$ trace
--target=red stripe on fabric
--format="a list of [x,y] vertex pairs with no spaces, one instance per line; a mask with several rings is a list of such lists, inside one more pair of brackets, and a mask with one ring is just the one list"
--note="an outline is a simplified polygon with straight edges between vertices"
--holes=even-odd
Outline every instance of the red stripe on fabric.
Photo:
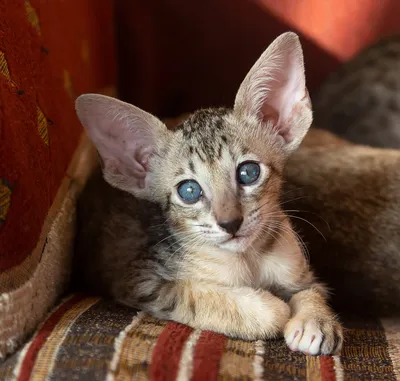
[[198,340],[195,348],[193,364],[193,374],[192,381],[205,381],[203,380],[212,381],[217,380],[218,377],[220,361],[224,352],[226,337],[223,335],[208,331],[203,331]]
[[29,381],[38,353],[57,324],[66,312],[71,309],[74,305],[84,299],[86,297],[84,295],[76,294],[56,309],[46,321],[41,328],[34,338],[31,344],[22,361],[20,373],[17,378],[17,381]]
[[150,381],[173,381],[176,379],[183,349],[186,342],[194,329],[178,323],[170,322],[165,327],[158,339],[152,354],[152,360],[150,374]]
[[331,356],[321,356],[320,359],[320,368],[321,380],[324,381],[336,381],[336,376],[334,360]]

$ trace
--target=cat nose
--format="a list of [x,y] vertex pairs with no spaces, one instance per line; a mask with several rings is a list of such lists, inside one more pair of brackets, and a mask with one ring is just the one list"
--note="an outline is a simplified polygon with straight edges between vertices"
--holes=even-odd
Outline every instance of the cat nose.
[[243,217],[239,217],[228,221],[221,221],[217,222],[220,227],[230,234],[235,235],[239,229],[243,221]]

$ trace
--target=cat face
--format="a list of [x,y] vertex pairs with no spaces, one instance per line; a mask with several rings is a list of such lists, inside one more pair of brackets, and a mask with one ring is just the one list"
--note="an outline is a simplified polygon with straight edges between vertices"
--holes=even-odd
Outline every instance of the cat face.
[[279,146],[263,126],[253,125],[251,119],[241,121],[231,109],[207,109],[196,112],[175,129],[166,154],[159,157],[154,167],[159,186],[163,189],[158,202],[163,203],[162,195],[169,195],[164,205],[169,223],[182,239],[190,245],[202,246],[209,245],[232,251],[244,250],[269,229],[280,215],[278,201],[284,157]]
[[104,178],[113,186],[131,193],[138,197],[159,203],[163,207],[169,223],[178,238],[188,245],[211,245],[234,251],[246,249],[257,238],[273,227],[280,210],[278,202],[282,170],[285,159],[300,144],[312,121],[310,102],[305,85],[303,57],[299,38],[293,33],[285,33],[277,38],[261,56],[249,72],[238,90],[233,109],[209,109],[196,112],[174,131],[170,131],[159,119],[136,107],[108,97],[90,94],[80,96],[76,103],[77,114],[102,158]]

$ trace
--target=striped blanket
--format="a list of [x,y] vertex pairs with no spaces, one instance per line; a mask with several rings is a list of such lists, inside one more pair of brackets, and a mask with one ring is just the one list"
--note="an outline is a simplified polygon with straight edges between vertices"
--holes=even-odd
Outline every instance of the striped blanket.
[[394,320],[370,318],[361,320],[351,316],[344,316],[343,320],[347,329],[344,349],[340,357],[311,357],[289,352],[282,340],[248,342],[230,339],[215,333],[196,330],[177,323],[157,320],[149,316],[95,297],[74,294],[63,300],[49,315],[26,345],[0,365],[0,380],[26,381],[31,380],[67,381],[74,380],[94,381],[98,380],[117,381],[123,380],[182,381],[186,380],[201,381],[265,380],[269,381],[288,380],[330,381],[339,380],[400,380],[400,319]]

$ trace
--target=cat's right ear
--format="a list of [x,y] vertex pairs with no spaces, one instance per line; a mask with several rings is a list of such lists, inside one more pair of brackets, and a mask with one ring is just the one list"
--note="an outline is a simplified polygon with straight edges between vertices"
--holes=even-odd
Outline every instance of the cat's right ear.
[[151,174],[150,160],[156,149],[166,136],[167,130],[164,124],[154,116],[136,107],[113,98],[97,94],[85,94],[78,97],[75,104],[77,114],[89,137],[96,147],[103,162],[103,172],[105,180],[117,188],[133,193],[146,192]]

